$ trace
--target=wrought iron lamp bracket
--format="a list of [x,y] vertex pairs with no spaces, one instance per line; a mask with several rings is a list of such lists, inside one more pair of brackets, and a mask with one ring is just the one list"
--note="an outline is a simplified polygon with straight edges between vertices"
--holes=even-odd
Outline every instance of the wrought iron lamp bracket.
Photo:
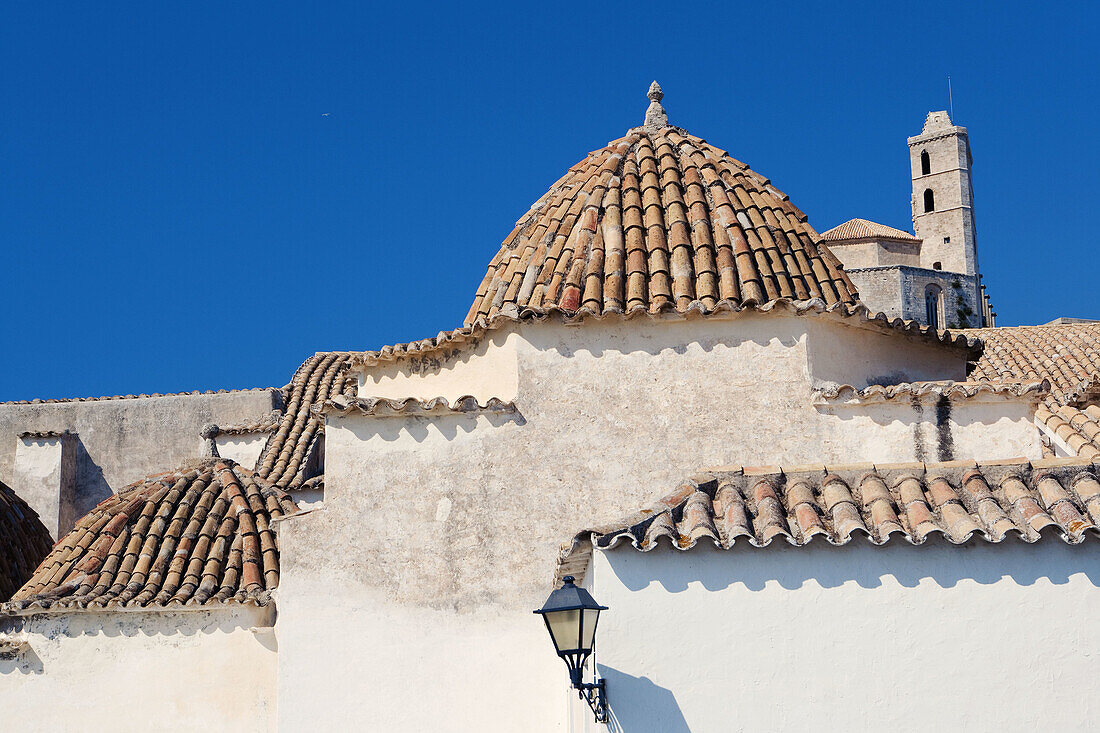
[[600,678],[596,683],[580,683],[574,685],[578,692],[578,696],[588,704],[594,715],[597,723],[607,723],[606,679]]

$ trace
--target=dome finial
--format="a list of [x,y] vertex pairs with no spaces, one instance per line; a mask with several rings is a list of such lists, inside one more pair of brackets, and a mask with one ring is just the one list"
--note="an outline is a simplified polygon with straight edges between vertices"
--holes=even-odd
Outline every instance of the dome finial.
[[646,113],[644,125],[644,129],[655,130],[668,126],[668,119],[667,114],[660,102],[663,97],[663,92],[658,82],[654,80],[651,84],[648,91],[647,96],[651,101]]

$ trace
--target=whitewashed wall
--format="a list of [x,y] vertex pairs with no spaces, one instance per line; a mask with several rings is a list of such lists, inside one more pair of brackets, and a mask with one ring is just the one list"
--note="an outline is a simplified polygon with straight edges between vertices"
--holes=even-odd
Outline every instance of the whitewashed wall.
[[[561,730],[568,725],[566,675],[532,610],[546,598],[559,545],[582,527],[614,520],[645,506],[700,469],[715,465],[914,460],[912,425],[897,417],[867,426],[819,410],[810,403],[815,369],[860,386],[886,369],[903,379],[962,377],[963,359],[959,353],[813,318],[751,313],[734,319],[672,322],[587,323],[581,326],[542,324],[502,333],[438,362],[416,359],[402,378],[391,365],[359,382],[362,397],[401,384],[408,394],[515,398],[516,413],[457,413],[416,417],[330,416],[326,429],[325,507],[278,522],[282,559],[278,630],[281,727],[289,732],[314,719],[338,727],[366,721],[399,727],[403,715],[419,730]],[[458,377],[480,364],[486,367],[472,383]],[[837,345],[806,346],[812,338],[837,340]],[[989,438],[982,447],[994,452],[1004,446]]]
[[273,731],[276,725],[276,642],[271,630],[272,612],[240,607],[232,610],[175,612],[133,611],[54,613],[0,620],[0,645],[27,642],[15,651],[0,651],[0,729],[26,731],[235,731]]
[[240,465],[253,470],[271,434],[267,433],[250,433],[248,434],[228,434],[218,435],[215,440],[219,456],[233,460]]
[[1093,545],[1071,547],[1052,537],[1033,546],[1022,543],[875,547],[857,541],[838,549],[821,542],[800,549],[775,543],[767,549],[744,547],[723,552],[703,545],[685,554],[663,546],[647,554],[624,548],[596,553],[590,573],[591,593],[611,609],[602,615],[598,635],[599,668],[606,678],[617,731],[669,733],[766,730],[951,731],[1095,730],[1100,708],[1092,692],[1100,675],[1100,638],[1094,623],[1100,616],[1100,568]]

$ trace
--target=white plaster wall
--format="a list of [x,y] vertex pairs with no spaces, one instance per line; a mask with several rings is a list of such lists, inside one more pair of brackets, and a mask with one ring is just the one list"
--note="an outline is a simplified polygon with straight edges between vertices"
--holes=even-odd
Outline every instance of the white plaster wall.
[[427,400],[442,396],[451,401],[470,394],[482,402],[494,397],[506,401],[514,399],[518,391],[517,374],[517,336],[511,331],[499,331],[481,341],[448,351],[373,367],[359,374],[359,397],[414,398]]
[[1037,459],[1042,457],[1041,435],[1034,422],[1034,401],[1009,397],[987,396],[938,404],[935,397],[923,396],[915,400],[903,398],[886,401],[826,403],[819,405],[821,450],[824,455],[858,455],[858,462],[893,463],[909,461],[994,460],[1019,457]]
[[724,552],[701,546],[685,554],[665,547],[643,554],[629,548],[594,554],[591,591],[609,610],[602,615],[598,632],[598,661],[616,720],[610,730],[681,732],[792,730],[867,731],[954,731],[1095,730],[1100,705],[1093,694],[1100,669],[1100,637],[1094,628],[1100,609],[1100,568],[1092,545],[1071,547],[1052,537],[1032,546],[1021,543],[873,547],[858,541],[839,549],[820,542],[801,549],[778,544],[762,550],[745,546]]
[[[239,607],[233,610],[176,612],[79,612],[0,619],[0,641],[26,640],[29,645],[14,653],[0,653],[0,729],[26,731],[272,731],[276,724],[276,647],[268,611]],[[249,630],[253,627],[267,628],[258,634]]]
[[810,374],[816,382],[833,382],[860,387],[876,384],[894,384],[904,382],[952,379],[960,382],[965,379],[965,353],[958,349],[949,348],[895,333],[884,333],[868,329],[844,327],[825,319],[805,319],[808,336],[808,357]]
[[[396,715],[414,716],[416,730],[559,730],[566,720],[565,674],[532,610],[544,601],[560,544],[583,527],[619,519],[667,493],[700,468],[733,463],[756,465],[915,459],[911,425],[894,453],[878,454],[874,436],[812,406],[806,318],[759,314],[723,321],[538,324],[515,334],[517,409],[511,413],[457,413],[412,417],[330,416],[326,427],[325,507],[278,522],[282,553],[282,583],[279,590],[280,704],[287,731],[316,714],[338,726],[373,718],[397,725]],[[880,353],[854,359],[841,349],[849,379],[857,383],[888,365],[907,378],[961,376],[962,357],[903,338],[875,339],[876,334],[825,321],[816,335]]]
[[35,511],[54,540],[71,528],[74,518],[72,514],[74,456],[65,454],[73,451],[73,440],[60,437],[28,437],[18,439],[11,485],[18,487],[18,494]]
[[[347,575],[327,573],[323,578],[285,577],[281,586],[277,630],[280,645],[279,730],[289,732],[318,730],[351,731],[564,731],[569,702],[568,679],[565,667],[556,656],[541,619],[526,608],[506,609],[493,605],[465,610],[398,604],[384,592],[361,585],[350,567]],[[508,580],[485,577],[479,585],[507,591]]]
[[215,440],[219,455],[224,458],[229,458],[237,463],[250,469],[254,469],[260,455],[270,436],[269,432],[243,435],[218,435]]

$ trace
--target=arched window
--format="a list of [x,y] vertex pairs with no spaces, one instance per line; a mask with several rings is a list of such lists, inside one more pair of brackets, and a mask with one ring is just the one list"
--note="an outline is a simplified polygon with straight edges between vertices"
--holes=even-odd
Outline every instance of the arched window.
[[926,314],[927,325],[940,329],[943,327],[942,308],[943,301],[942,290],[937,284],[929,284],[926,288],[925,294]]
[[921,171],[922,175],[926,175],[930,174],[930,158],[927,151],[922,151],[920,158],[921,160]]
[[935,210],[934,197],[933,191],[930,189],[926,189],[923,194],[924,204],[924,212],[927,213]]

